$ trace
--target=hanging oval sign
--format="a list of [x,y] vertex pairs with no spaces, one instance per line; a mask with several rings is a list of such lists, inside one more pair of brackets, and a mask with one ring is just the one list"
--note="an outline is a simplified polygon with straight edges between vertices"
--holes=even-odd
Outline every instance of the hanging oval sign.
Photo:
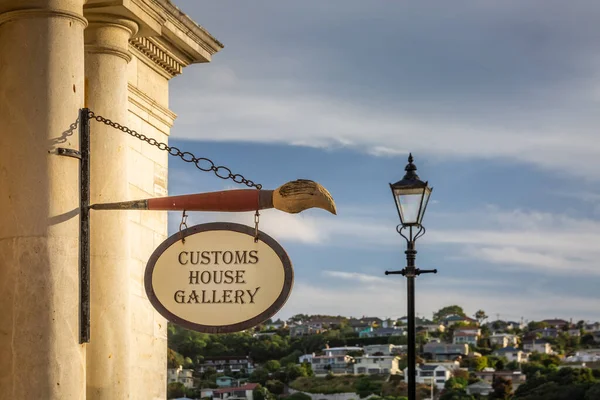
[[293,285],[293,269],[287,253],[274,239],[258,230],[258,241],[254,241],[255,229],[244,225],[233,223],[208,223],[187,228],[170,237],[155,250],[147,264],[144,280],[146,293],[155,309],[168,320],[189,329],[206,333],[224,333],[241,331],[255,326],[271,317],[285,304]]

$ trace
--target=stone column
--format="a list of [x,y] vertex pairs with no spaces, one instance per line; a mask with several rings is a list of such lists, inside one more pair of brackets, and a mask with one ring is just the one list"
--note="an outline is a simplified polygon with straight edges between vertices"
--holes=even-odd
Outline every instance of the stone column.
[[[87,349],[87,400],[113,400],[130,398],[130,373],[130,353],[131,333],[129,291],[129,244],[127,211],[91,211],[91,339]],[[137,25],[132,21],[108,14],[85,14],[90,24],[85,31],[85,71],[86,89],[85,98],[86,106],[96,114],[126,125],[128,120],[127,65],[131,58],[128,51],[128,41],[137,30]],[[99,122],[91,122],[91,203],[112,202],[128,200],[127,152],[127,134]]]
[[84,54],[83,31],[87,21],[82,17],[83,0],[1,0],[0,5],[0,400],[17,399],[80,400],[85,398],[85,347],[79,344],[79,324],[78,227],[79,199],[78,160],[55,155],[55,147],[78,148],[78,131],[68,132],[69,125],[77,119],[79,108],[83,106],[84,78]]

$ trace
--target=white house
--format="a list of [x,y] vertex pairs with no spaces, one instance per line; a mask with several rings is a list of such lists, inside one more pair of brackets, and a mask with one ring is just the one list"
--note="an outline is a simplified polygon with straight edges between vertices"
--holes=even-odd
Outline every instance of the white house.
[[519,349],[509,346],[510,347],[505,347],[497,350],[493,352],[493,355],[500,356],[504,356],[510,362],[515,361],[519,363],[523,363],[528,361],[529,354]]
[[311,353],[313,354],[305,354],[300,356],[299,359],[299,363],[301,364],[305,362],[311,363],[312,358],[315,356],[315,353]]
[[400,359],[398,356],[393,356],[389,355],[387,356],[364,356],[355,358],[354,369],[354,374],[398,374],[400,371],[398,363]]
[[311,360],[311,366],[315,375],[325,375],[329,372],[340,374],[352,373],[353,371],[352,365],[354,358],[347,355],[335,355],[330,354],[322,356],[314,356]]
[[553,353],[551,348],[550,343],[542,339],[531,339],[523,341],[523,347],[524,351],[529,352],[536,352],[546,354],[551,354]]
[[193,370],[191,369],[183,369],[181,365],[177,368],[169,368],[167,371],[167,383],[179,382],[183,384],[187,388],[193,388],[193,378],[192,374]]
[[596,362],[600,361],[600,355],[597,351],[593,350],[583,350],[585,351],[580,351],[576,352],[573,356],[566,357],[565,361],[568,362]]
[[[419,384],[424,384],[431,385],[432,379],[438,389],[443,389],[446,381],[451,377],[451,370],[447,367],[443,365],[435,364],[421,364],[416,367],[416,376],[415,381]],[[408,370],[406,367],[404,370],[404,375],[406,378],[408,374]]]
[[504,348],[504,347],[513,346],[517,346],[518,344],[518,336],[514,335],[508,334],[501,333],[503,334],[494,334],[489,337],[490,343],[492,345],[498,345]]

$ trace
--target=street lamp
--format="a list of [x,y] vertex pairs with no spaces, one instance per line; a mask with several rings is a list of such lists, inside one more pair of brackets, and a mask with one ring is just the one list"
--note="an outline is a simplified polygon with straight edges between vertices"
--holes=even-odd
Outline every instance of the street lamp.
[[421,270],[415,267],[415,260],[416,256],[415,243],[418,238],[424,235],[425,229],[422,225],[422,221],[432,189],[428,186],[428,182],[422,182],[416,173],[417,168],[413,163],[413,158],[411,153],[408,158],[408,163],[405,169],[406,173],[402,180],[390,185],[401,222],[397,227],[397,231],[406,241],[407,245],[406,256],[407,264],[405,268],[399,271],[386,271],[385,275],[400,274],[406,277],[407,281],[408,347],[407,351],[408,389],[408,400],[416,400],[416,344],[414,292],[415,284],[415,277],[423,273],[437,273],[437,270]]

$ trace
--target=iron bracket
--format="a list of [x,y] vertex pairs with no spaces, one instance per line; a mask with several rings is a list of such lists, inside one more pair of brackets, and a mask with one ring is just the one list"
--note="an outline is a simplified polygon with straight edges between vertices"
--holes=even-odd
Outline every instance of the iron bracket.
[[57,148],[56,154],[62,156],[79,159],[79,176],[80,220],[79,255],[79,276],[80,280],[79,291],[80,302],[79,313],[79,344],[89,343],[90,339],[90,238],[89,234],[90,230],[90,158],[90,123],[89,109],[85,108],[79,110],[79,144],[80,150],[65,148]]
[[64,148],[57,148],[57,155],[65,156],[78,159],[81,160],[81,155],[80,151],[72,149]]
[[90,342],[90,323],[91,319],[90,308],[90,124],[89,109],[85,108],[80,110],[79,120],[80,119],[79,131],[80,147],[80,240],[79,245],[80,259],[79,263],[80,275],[80,336],[79,340],[80,344]]

